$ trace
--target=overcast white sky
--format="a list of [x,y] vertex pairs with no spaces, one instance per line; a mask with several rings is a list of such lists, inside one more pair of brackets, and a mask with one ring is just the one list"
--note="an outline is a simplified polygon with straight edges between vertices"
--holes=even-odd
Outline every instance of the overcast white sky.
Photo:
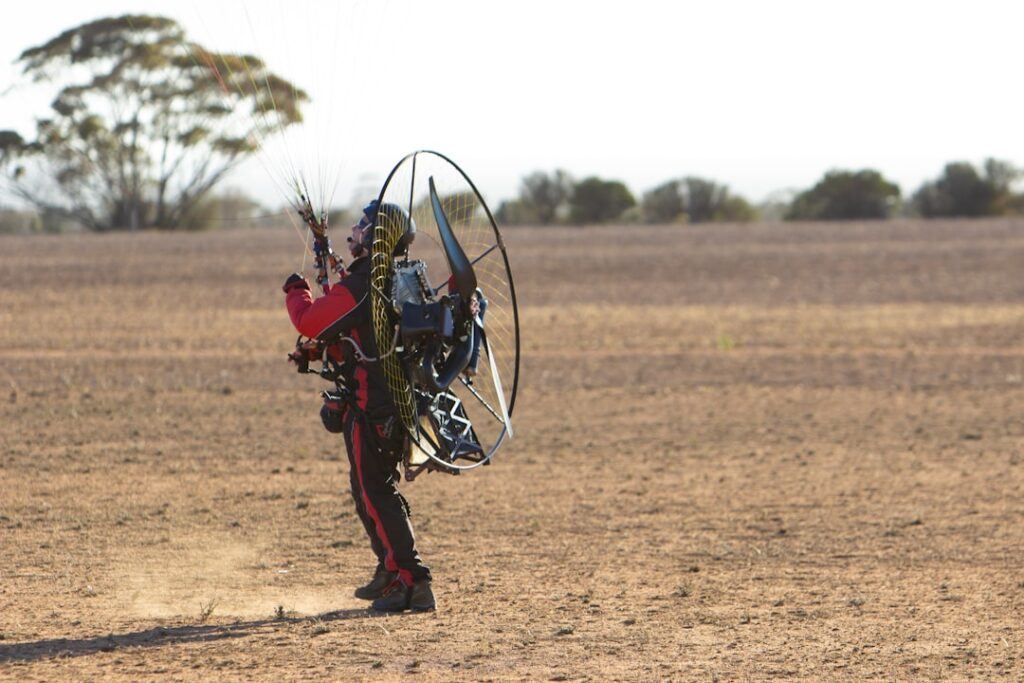
[[[517,0],[513,2],[395,0],[324,2],[209,0],[88,1],[38,0],[8,4],[0,31],[0,92],[7,90],[18,74],[11,65],[20,52],[87,20],[124,13],[162,14],[180,21],[192,37],[212,50],[256,52],[278,73],[308,88],[314,99],[299,155],[339,174],[338,198],[348,199],[360,184],[379,182],[405,153],[422,148],[439,150],[463,166],[492,205],[515,194],[521,177],[531,171],[564,168],[579,178],[590,174],[624,181],[637,195],[674,176],[697,175],[720,181],[755,202],[777,189],[810,187],[829,168],[876,168],[910,193],[952,159],[978,163],[990,155],[1024,166],[1020,33],[1024,24],[1024,1],[945,1],[707,0],[699,2]],[[31,133],[31,92],[16,88],[0,98],[0,127]],[[261,164],[251,163],[228,181],[269,203],[278,191]]]

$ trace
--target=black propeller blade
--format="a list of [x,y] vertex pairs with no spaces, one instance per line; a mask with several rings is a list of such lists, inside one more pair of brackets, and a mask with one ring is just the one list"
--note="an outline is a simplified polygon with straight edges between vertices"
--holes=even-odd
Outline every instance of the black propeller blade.
[[431,202],[434,214],[450,269],[454,279],[456,287],[461,297],[464,310],[467,312],[470,298],[477,288],[477,279],[471,263],[455,236],[440,202],[436,189],[433,176],[428,178]]

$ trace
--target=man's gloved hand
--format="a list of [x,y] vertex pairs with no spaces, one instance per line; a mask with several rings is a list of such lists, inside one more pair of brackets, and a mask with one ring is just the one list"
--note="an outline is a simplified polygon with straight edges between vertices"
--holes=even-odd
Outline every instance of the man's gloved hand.
[[288,354],[289,361],[295,363],[300,374],[309,373],[309,363],[322,357],[322,349],[319,342],[315,340],[308,340],[303,342],[300,337],[296,344],[295,350]]
[[304,289],[309,290],[310,288],[308,283],[302,275],[298,273],[293,273],[286,280],[282,288],[285,293],[287,293],[294,289]]

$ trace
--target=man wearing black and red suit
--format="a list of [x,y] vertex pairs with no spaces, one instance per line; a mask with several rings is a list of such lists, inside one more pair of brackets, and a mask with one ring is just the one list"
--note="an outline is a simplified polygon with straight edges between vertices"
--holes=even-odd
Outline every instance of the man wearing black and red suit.
[[309,285],[300,274],[292,274],[285,283],[286,305],[292,322],[301,335],[330,343],[327,354],[342,365],[342,374],[352,394],[342,406],[341,424],[349,460],[351,488],[357,513],[365,528],[378,561],[373,580],[355,591],[356,597],[373,601],[372,608],[382,611],[426,611],[435,609],[430,570],[421,562],[410,521],[408,504],[398,490],[399,468],[405,445],[403,427],[396,417],[382,370],[376,362],[358,358],[352,342],[359,347],[363,356],[374,359],[379,355],[372,334],[369,303],[370,249],[379,204],[374,200],[365,207],[362,219],[354,225],[347,245],[354,259],[337,284],[329,285],[324,296],[314,300]]

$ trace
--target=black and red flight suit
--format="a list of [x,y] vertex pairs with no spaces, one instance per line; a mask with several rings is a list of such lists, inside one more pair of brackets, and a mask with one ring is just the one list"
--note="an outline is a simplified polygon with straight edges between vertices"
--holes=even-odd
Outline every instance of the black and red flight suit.
[[[408,516],[408,504],[398,490],[399,466],[404,450],[404,430],[394,412],[383,372],[378,363],[371,361],[358,362],[349,342],[334,342],[327,351],[336,360],[345,359],[341,371],[352,394],[343,417],[343,428],[350,467],[351,490],[358,515],[364,525],[380,567],[398,574],[405,586],[430,577],[430,571],[422,562],[416,549],[414,535]],[[370,258],[362,257],[353,261],[339,283],[330,286],[325,295],[314,300],[308,286],[289,288],[286,297],[286,304],[291,320],[301,335],[330,342],[340,336],[352,337],[369,359],[379,356],[371,328],[369,293]]]

